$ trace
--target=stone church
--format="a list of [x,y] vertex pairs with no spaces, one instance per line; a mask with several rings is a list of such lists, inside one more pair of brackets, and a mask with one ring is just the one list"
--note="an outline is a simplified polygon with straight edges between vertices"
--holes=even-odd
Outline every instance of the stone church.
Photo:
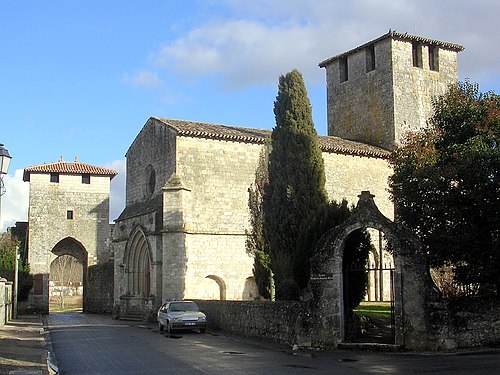
[[[245,230],[249,226],[248,189],[252,186],[260,155],[271,131],[152,117],[148,120],[127,151],[126,207],[117,219],[113,235],[114,279],[114,304],[116,314],[122,316],[140,315],[144,317],[153,314],[162,301],[181,299],[251,300],[259,297],[252,273],[253,260],[245,251]],[[457,53],[464,49],[459,45],[390,31],[384,35],[349,51],[323,61],[318,65],[326,70],[328,136],[318,138],[325,164],[326,188],[330,199],[340,200],[345,198],[354,204],[360,192],[370,190],[381,212],[391,220],[394,216],[393,207],[386,189],[391,170],[387,160],[390,150],[401,141],[406,132],[423,127],[430,115],[432,98],[445,92],[449,84],[458,81]]]

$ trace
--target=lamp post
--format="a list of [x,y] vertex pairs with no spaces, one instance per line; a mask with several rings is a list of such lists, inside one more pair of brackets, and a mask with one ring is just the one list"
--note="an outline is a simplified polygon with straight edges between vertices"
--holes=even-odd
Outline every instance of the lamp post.
[[4,145],[0,143],[0,224],[1,222],[1,197],[5,192],[6,191],[5,186],[3,180],[3,175],[8,173],[7,172],[10,164],[10,162],[12,158],[9,153],[8,150],[3,147]]
[[[12,158],[9,153],[8,150],[3,147],[4,145],[0,143],[0,230],[1,228],[1,196],[6,192],[5,186],[3,180],[3,175],[7,174],[10,163]],[[13,292],[14,296],[14,309],[13,314],[14,318],[17,318],[17,307],[18,273],[18,255],[17,247],[16,245],[15,272],[15,276]]]

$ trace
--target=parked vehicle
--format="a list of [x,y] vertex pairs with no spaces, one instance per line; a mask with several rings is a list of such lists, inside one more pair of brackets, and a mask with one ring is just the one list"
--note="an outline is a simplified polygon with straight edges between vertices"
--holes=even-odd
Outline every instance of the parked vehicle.
[[207,321],[206,315],[200,311],[198,305],[193,301],[171,301],[162,305],[157,314],[158,326],[161,333],[166,328],[167,333],[171,333],[177,330],[191,330],[196,329],[203,333],[206,331]]

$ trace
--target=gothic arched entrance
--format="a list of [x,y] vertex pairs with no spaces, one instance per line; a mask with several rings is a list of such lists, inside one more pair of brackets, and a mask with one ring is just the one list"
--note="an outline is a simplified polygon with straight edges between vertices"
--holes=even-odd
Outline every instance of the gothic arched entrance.
[[55,257],[50,264],[49,285],[49,312],[80,312],[84,311],[84,297],[87,281],[88,253],[82,244],[73,238],[67,237],[56,244],[51,252]]
[[139,230],[137,230],[131,240],[128,258],[126,263],[127,267],[127,284],[128,288],[127,293],[132,296],[143,297],[149,297],[151,290],[151,258],[149,252],[149,248],[145,235]]
[[311,277],[308,289],[311,300],[311,316],[313,320],[312,339],[322,346],[337,346],[342,343],[350,342],[349,335],[349,320],[347,319],[349,308],[346,304],[345,291],[345,279],[344,248],[349,236],[356,231],[370,228],[382,232],[390,245],[393,257],[394,269],[392,276],[394,313],[394,344],[412,349],[420,347],[426,342],[427,330],[426,303],[431,294],[432,285],[419,239],[406,229],[388,219],[380,213],[373,200],[374,196],[365,191],[361,193],[356,209],[347,221],[327,232],[318,243],[316,254],[311,260]]
[[125,290],[125,294],[120,297],[122,303],[120,316],[126,318],[134,318],[141,319],[151,313],[154,304],[155,294],[154,272],[151,248],[149,243],[142,229],[137,228],[133,233],[128,242],[123,262],[124,266]]

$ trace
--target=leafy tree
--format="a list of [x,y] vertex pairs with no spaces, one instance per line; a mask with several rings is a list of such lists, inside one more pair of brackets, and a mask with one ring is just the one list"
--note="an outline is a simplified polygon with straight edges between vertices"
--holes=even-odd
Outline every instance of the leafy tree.
[[253,272],[260,296],[267,299],[272,299],[273,295],[272,284],[272,272],[270,266],[270,258],[264,249],[265,246],[263,234],[263,226],[262,203],[264,192],[264,187],[268,180],[267,166],[268,162],[268,150],[267,146],[261,153],[255,176],[255,183],[248,189],[249,195],[249,200],[248,204],[250,212],[250,229],[246,231],[246,250],[248,254],[254,257],[254,263]]
[[[14,281],[15,275],[15,269],[16,249],[18,246],[18,241],[12,239],[10,235],[5,233],[0,236],[0,276],[10,281]],[[20,300],[26,300],[33,285],[33,279],[30,273],[29,264],[25,261],[19,259],[18,264],[19,291],[18,298]]]
[[265,187],[265,193],[263,199],[263,228],[266,251],[270,257],[272,269],[275,277],[276,299],[287,300],[298,298],[300,289],[294,274],[298,261],[303,257],[298,257],[295,250],[299,229],[304,218],[327,202],[323,161],[317,142],[317,134],[314,128],[310,103],[302,76],[296,69],[279,78],[278,94],[274,106],[276,125],[272,133],[272,148],[269,158],[269,182]]
[[500,210],[500,97],[493,93],[480,94],[477,84],[466,82],[450,86],[447,93],[433,102],[434,112],[427,128],[408,137],[406,143],[394,151],[391,158],[394,173],[390,180],[390,188],[398,219],[415,231],[422,239],[432,267],[453,266],[457,283],[465,286],[475,284],[485,289],[489,286],[496,286],[496,294],[500,295]]

